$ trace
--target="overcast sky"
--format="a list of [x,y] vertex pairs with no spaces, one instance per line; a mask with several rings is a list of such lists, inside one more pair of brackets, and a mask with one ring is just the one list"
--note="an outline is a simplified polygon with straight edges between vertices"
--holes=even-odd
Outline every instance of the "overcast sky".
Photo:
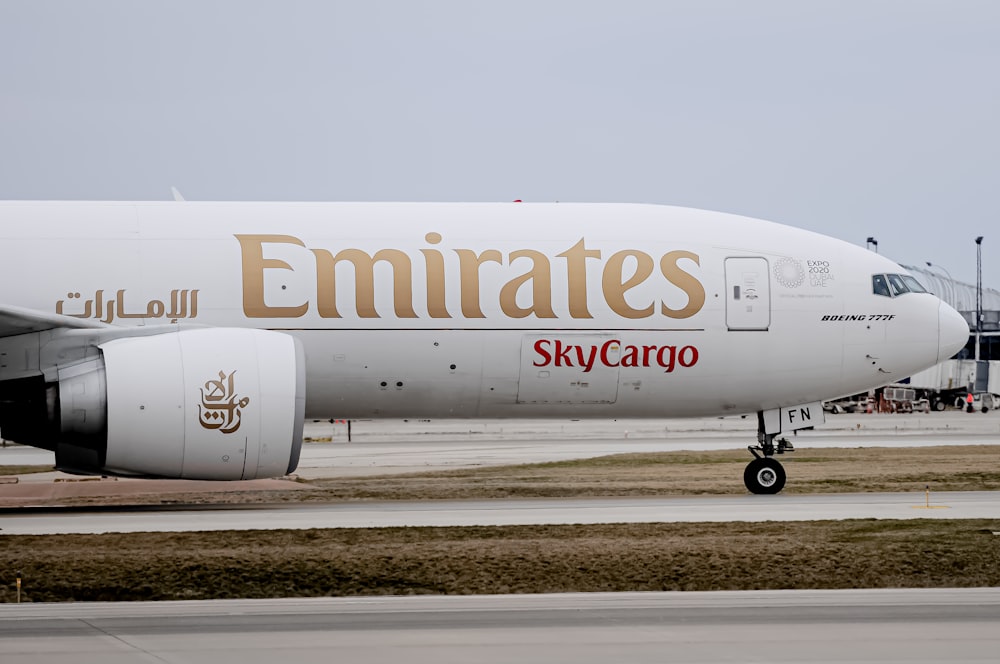
[[600,201],[666,203],[739,213],[807,228],[860,244],[873,235],[881,252],[905,264],[940,264],[959,280],[975,283],[975,236],[983,235],[984,285],[1000,288],[1000,2],[984,0],[745,1],[520,1],[189,2],[0,0],[0,199],[167,199],[173,184],[190,200],[293,200]]

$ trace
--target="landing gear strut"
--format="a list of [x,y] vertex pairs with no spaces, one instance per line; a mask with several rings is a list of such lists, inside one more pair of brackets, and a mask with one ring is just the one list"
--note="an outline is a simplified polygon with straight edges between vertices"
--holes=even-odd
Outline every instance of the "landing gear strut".
[[744,473],[744,482],[747,489],[753,494],[777,494],[782,490],[786,482],[786,475],[784,467],[772,456],[794,451],[793,445],[783,437],[775,441],[776,434],[769,434],[764,431],[763,414],[758,413],[758,444],[748,446],[748,450],[756,457],[747,466]]

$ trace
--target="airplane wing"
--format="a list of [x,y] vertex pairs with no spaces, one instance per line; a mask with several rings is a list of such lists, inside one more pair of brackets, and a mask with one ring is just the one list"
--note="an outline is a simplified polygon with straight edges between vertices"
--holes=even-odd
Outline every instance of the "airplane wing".
[[36,310],[10,306],[0,304],[0,338],[60,328],[81,329],[95,329],[111,327],[105,323],[52,313],[43,312]]

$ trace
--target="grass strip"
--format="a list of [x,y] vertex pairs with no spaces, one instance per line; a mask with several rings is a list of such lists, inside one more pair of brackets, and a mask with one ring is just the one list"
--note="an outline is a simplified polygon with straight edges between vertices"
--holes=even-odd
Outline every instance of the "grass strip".
[[[528,497],[583,497],[747,494],[741,477],[751,456],[743,449],[696,452],[687,451],[613,455],[569,461],[366,477],[350,477],[312,480],[308,482],[313,491],[297,500],[371,500],[478,499]],[[805,449],[779,457],[789,476],[784,494],[800,494],[859,492],[921,492],[927,487],[935,491],[1000,490],[1000,445],[967,445],[906,448],[849,448]]]
[[0,537],[0,601],[14,601],[14,570],[23,572],[22,601],[110,601],[375,595],[634,591],[997,586],[1000,580],[1000,524],[989,520],[921,520],[644,524],[198,532],[85,535],[14,536]]
[[0,476],[8,476],[40,473],[51,472],[55,470],[54,466],[50,465],[0,465]]
[[[545,498],[694,495],[746,495],[741,475],[750,457],[744,449],[696,452],[686,451],[612,455],[570,461],[391,474],[299,480],[299,490],[244,489],[159,493],[136,493],[33,499],[30,504],[109,505],[171,504],[217,504],[410,500],[476,500],[510,498]],[[784,493],[797,495],[854,492],[904,492],[945,491],[1000,490],[1000,445],[965,445],[953,446],[802,449],[779,457],[789,475]]]

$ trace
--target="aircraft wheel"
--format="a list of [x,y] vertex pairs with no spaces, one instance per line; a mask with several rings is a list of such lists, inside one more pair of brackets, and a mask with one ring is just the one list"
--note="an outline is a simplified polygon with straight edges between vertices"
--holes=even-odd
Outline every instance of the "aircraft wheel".
[[756,494],[776,494],[782,490],[786,482],[786,474],[782,465],[772,457],[756,458],[748,464],[744,473],[744,479],[745,485],[750,492]]

